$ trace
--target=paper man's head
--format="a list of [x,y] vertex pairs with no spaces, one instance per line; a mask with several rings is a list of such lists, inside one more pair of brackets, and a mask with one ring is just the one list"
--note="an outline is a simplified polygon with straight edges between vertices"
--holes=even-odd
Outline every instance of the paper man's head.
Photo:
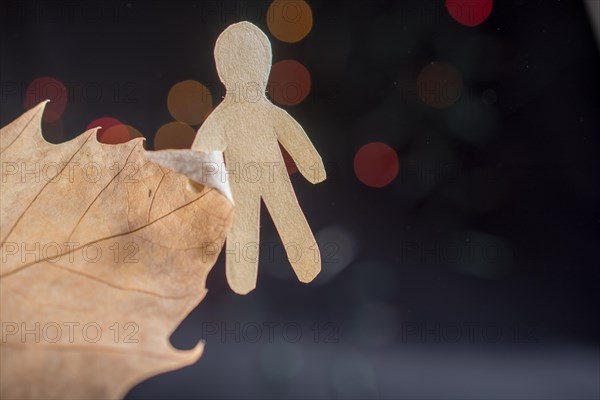
[[214,53],[217,71],[221,80],[228,89],[235,89],[237,84],[243,86],[250,84],[261,88],[264,93],[270,71],[272,56],[270,43],[266,35],[252,23],[245,21],[231,25],[221,33],[216,42]]

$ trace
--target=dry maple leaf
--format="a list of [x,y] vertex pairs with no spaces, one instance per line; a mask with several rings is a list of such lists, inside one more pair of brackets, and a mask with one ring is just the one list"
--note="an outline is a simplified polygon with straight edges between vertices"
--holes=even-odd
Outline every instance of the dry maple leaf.
[[171,347],[169,337],[182,320],[206,295],[205,280],[221,248],[231,221],[233,206],[223,195],[207,187],[199,193],[187,190],[187,177],[162,168],[144,157],[143,138],[117,145],[104,145],[96,141],[96,130],[91,130],[68,142],[57,145],[48,143],[42,138],[40,126],[45,103],[41,103],[0,131],[0,155],[2,166],[0,235],[2,254],[0,286],[2,333],[0,348],[0,381],[2,398],[122,398],[132,386],[149,377],[194,363],[202,353],[202,343],[187,352]]

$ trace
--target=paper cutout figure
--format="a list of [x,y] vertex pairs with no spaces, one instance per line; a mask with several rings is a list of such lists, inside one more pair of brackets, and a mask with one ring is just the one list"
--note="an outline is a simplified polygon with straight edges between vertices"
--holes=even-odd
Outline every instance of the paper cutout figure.
[[191,149],[204,152],[223,151],[235,207],[232,227],[227,237],[226,252],[226,275],[230,286],[236,293],[245,294],[256,288],[259,245],[260,201],[263,200],[274,222],[294,271],[301,282],[311,282],[321,270],[320,253],[315,239],[299,205],[287,172],[278,142],[287,150],[294,160],[303,176],[312,183],[319,183],[327,177],[321,158],[302,128],[288,113],[271,103],[265,95],[272,60],[271,45],[266,35],[256,26],[248,22],[240,22],[230,26],[217,38],[214,53],[218,75],[226,88],[226,95],[223,101],[208,117],[200,128]]

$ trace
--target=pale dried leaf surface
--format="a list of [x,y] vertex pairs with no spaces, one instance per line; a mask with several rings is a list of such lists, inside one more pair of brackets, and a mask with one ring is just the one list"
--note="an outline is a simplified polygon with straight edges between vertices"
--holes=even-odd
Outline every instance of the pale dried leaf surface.
[[192,350],[177,350],[168,342],[172,332],[206,294],[206,278],[219,253],[231,222],[233,206],[223,195],[207,187],[198,193],[186,189],[188,178],[163,168],[147,159],[140,138],[117,146],[97,143],[95,130],[88,131],[68,142],[56,145],[48,143],[42,138],[40,127],[45,103],[41,103],[0,131],[0,156],[3,168],[0,195],[2,256],[0,285],[1,315],[3,336],[0,346],[0,381],[2,398],[121,398],[134,385],[149,377],[195,363],[202,353],[202,342]]

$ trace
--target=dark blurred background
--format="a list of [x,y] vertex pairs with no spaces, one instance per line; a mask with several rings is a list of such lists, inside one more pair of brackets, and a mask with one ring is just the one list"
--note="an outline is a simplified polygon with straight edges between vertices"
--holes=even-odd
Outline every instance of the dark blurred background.
[[[175,347],[190,348],[203,338],[207,342],[203,358],[191,367],[152,378],[133,389],[127,398],[447,398],[594,399],[600,397],[600,325],[598,321],[599,252],[600,58],[591,20],[600,9],[595,2],[535,0],[475,1],[472,15],[442,0],[405,0],[297,3],[287,17],[313,26],[301,33],[267,22],[274,2],[166,1],[2,1],[1,6],[1,125],[5,125],[23,113],[25,104],[43,100],[33,82],[60,82],[68,91],[68,102],[44,123],[44,136],[57,143],[81,134],[96,119],[110,117],[147,137],[149,149],[161,127],[174,121],[176,111],[166,103],[175,83],[193,79],[210,90],[208,109],[217,105],[224,93],[216,74],[212,52],[217,35],[231,23],[247,19],[263,29],[272,42],[274,68],[282,82],[304,91],[287,102],[270,89],[271,98],[302,124],[326,163],[329,178],[313,187],[298,172],[291,177],[300,202],[323,251],[323,273],[309,286],[297,282],[269,217],[263,208],[261,231],[262,249],[257,290],[246,296],[233,295],[225,281],[222,255],[208,278],[208,296],[172,335]],[[190,120],[162,132],[162,143],[179,142],[199,125]]]

